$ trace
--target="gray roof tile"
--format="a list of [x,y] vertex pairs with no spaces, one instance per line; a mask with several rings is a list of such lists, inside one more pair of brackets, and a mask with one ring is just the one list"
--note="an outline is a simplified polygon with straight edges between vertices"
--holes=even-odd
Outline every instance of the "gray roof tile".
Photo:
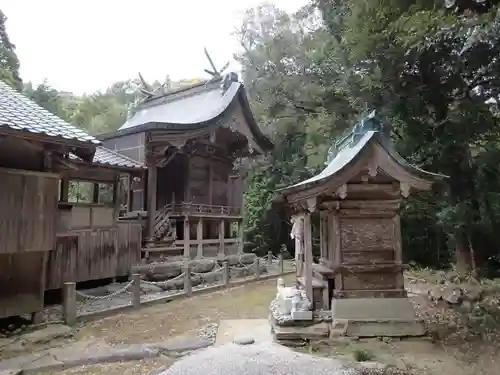
[[92,145],[101,144],[98,140],[90,135],[56,116],[37,104],[2,81],[0,81],[0,126],[6,126],[12,129],[17,130],[44,134],[50,137],[56,137],[70,140],[74,140]]
[[[94,156],[93,163],[97,164],[108,165],[114,167],[121,168],[128,168],[141,169],[146,167],[144,165],[130,158],[120,154],[116,152],[101,146],[98,146]],[[74,160],[82,160],[74,154],[70,154],[70,158]]]

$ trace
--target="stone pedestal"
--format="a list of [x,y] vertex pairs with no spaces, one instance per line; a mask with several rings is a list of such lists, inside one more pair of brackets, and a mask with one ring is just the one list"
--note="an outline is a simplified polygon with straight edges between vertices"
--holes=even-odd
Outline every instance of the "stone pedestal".
[[417,318],[411,303],[407,298],[345,298],[345,299],[332,299],[332,335],[341,335],[363,337],[376,337],[385,336],[394,337],[421,336],[425,334],[424,326]]

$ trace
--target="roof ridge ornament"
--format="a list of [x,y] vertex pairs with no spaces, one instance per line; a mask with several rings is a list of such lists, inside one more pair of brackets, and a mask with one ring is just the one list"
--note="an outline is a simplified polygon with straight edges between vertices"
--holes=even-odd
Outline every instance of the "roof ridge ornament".
[[220,69],[221,70],[217,69],[211,57],[208,52],[207,48],[205,46],[204,51],[204,52],[207,58],[212,69],[213,70],[205,69],[204,70],[205,72],[212,76],[212,78],[209,82],[222,77],[223,72],[227,69],[230,63],[229,61]]
[[221,69],[217,69],[206,47],[205,46],[204,52],[208,60],[212,70],[204,69],[205,72],[209,74],[212,78],[206,82],[207,85],[213,82],[218,79],[222,79],[220,85],[221,95],[224,95],[229,88],[233,82],[238,82],[239,80],[237,73],[231,72],[224,73],[229,66],[230,62],[228,61]]
[[390,148],[392,142],[390,137],[391,127],[385,124],[376,117],[377,112],[375,108],[367,115],[362,117],[360,121],[355,124],[347,134],[334,140],[327,152],[327,159],[324,163],[327,165],[335,158],[339,151],[346,147],[351,147],[357,144],[360,139],[368,132],[371,131],[379,133],[382,141]]

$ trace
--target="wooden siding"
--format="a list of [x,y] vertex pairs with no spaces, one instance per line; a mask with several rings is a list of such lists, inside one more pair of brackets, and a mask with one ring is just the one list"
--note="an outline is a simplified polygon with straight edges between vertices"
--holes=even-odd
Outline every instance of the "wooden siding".
[[48,251],[54,248],[58,193],[58,175],[36,172],[21,171],[0,169],[0,177],[2,181],[0,187],[0,254],[22,252],[29,252]]
[[48,260],[46,290],[61,288],[65,282],[73,281],[77,282],[115,277],[128,275],[132,266],[140,263],[141,245],[141,237],[142,225],[134,223],[118,223],[116,227],[94,230],[73,231],[67,235],[58,238],[55,250],[50,251]]
[[42,251],[36,252],[5,254],[0,254],[0,318],[16,315],[37,312],[43,308],[44,270],[48,252]]

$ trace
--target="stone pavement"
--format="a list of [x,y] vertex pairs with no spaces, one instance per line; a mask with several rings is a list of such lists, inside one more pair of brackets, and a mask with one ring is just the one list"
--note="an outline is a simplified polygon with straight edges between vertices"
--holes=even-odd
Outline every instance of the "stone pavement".
[[215,346],[188,356],[178,361],[162,372],[154,374],[163,375],[180,375],[193,374],[216,375],[301,375],[305,374],[324,375],[350,375],[359,374],[358,370],[362,368],[377,369],[386,369],[385,365],[375,362],[354,363],[340,360],[317,357],[312,355],[295,352],[278,344],[270,342],[263,342],[243,346],[232,343],[220,346]]
[[53,348],[27,355],[25,355],[2,361],[0,361],[0,375],[34,374],[44,371],[55,371],[72,367],[107,362],[111,362],[137,360],[161,356],[176,357],[180,357],[189,353],[195,350],[207,347],[213,344],[213,340],[209,340],[198,338],[177,338],[165,342],[144,344],[135,344],[129,345],[111,346],[103,341],[93,341],[81,342],[63,347]]

